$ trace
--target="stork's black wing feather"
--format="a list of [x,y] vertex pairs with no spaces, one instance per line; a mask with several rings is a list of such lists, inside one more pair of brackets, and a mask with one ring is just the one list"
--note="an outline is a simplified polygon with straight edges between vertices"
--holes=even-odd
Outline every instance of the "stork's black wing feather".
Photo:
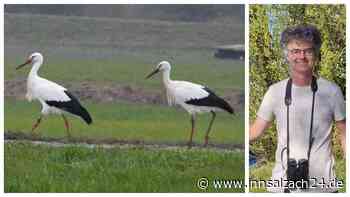
[[208,88],[206,87],[202,88],[207,92],[210,94],[206,97],[198,99],[192,99],[185,102],[185,103],[198,106],[202,106],[217,107],[222,109],[232,114],[234,113],[234,111],[232,107],[223,99],[218,96],[212,91]]
[[71,113],[75,115],[80,116],[87,124],[91,124],[92,122],[91,116],[90,115],[86,109],[82,106],[76,97],[69,92],[68,91],[64,91],[66,95],[70,98],[70,101],[51,101],[53,100],[44,101],[50,106],[52,106]]

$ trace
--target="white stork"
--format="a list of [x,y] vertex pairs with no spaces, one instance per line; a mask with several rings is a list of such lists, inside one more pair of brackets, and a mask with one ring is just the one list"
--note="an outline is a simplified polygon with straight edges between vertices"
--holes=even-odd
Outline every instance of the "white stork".
[[41,122],[43,116],[50,114],[60,114],[64,121],[68,137],[70,137],[69,127],[70,128],[67,118],[63,115],[66,111],[74,115],[79,116],[88,124],[92,124],[92,119],[87,111],[79,102],[77,98],[67,91],[67,89],[51,81],[45,79],[38,76],[38,71],[43,62],[43,56],[37,52],[30,55],[25,63],[20,65],[16,67],[17,70],[21,68],[26,65],[31,64],[32,68],[29,74],[27,81],[27,92],[26,97],[29,102],[36,99],[42,104],[42,109],[41,114],[32,128],[32,133],[33,135],[35,130]]
[[162,61],[157,65],[155,70],[149,74],[146,78],[147,79],[159,72],[162,72],[163,76],[162,75],[163,81],[166,91],[168,103],[170,106],[175,104],[179,105],[185,109],[191,116],[191,125],[192,127],[190,137],[188,144],[189,148],[192,146],[192,138],[194,133],[195,127],[195,116],[197,113],[210,112],[212,113],[212,118],[206,133],[205,138],[204,146],[208,145],[209,133],[216,115],[215,111],[226,111],[231,114],[235,113],[234,112],[233,108],[223,99],[219,97],[212,91],[206,87],[201,85],[185,81],[175,81],[170,79],[170,73],[171,67],[170,63],[166,61]]

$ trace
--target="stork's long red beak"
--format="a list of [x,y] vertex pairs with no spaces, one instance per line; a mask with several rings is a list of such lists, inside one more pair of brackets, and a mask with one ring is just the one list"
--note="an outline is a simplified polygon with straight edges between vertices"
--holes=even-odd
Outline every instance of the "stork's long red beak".
[[17,70],[21,68],[30,63],[31,63],[31,61],[33,60],[29,59],[24,63],[22,64],[17,66],[16,69]]
[[159,72],[159,69],[155,69],[155,70],[150,73],[150,74],[146,76],[146,79],[148,79],[154,75],[155,74]]

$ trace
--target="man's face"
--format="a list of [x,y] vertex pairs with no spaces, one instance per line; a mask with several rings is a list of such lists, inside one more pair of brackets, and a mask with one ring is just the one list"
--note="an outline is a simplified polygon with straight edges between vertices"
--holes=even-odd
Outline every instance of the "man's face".
[[300,40],[291,40],[287,45],[287,59],[292,73],[296,72],[302,74],[312,74],[313,67],[315,63],[316,59],[316,55],[313,46],[311,42]]

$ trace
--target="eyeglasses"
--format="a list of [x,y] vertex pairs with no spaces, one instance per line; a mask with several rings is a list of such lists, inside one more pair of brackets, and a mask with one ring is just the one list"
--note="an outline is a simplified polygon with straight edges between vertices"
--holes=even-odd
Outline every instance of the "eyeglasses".
[[306,49],[287,49],[289,54],[295,56],[299,55],[303,53],[305,56],[309,56],[309,57],[314,55],[314,48],[308,48]]

